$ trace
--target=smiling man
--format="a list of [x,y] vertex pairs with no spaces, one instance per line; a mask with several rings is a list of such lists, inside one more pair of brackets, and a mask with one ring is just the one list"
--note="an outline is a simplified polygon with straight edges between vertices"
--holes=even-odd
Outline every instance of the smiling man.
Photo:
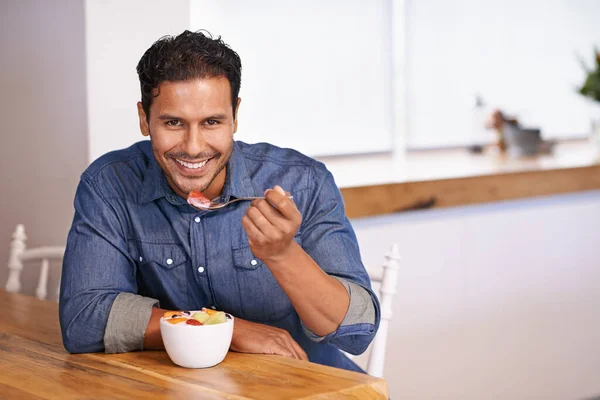
[[[295,151],[262,143],[252,145],[232,140],[237,129],[240,104],[241,64],[239,56],[220,40],[187,31],[178,36],[162,38],[146,51],[137,67],[142,92],[138,110],[141,133],[151,139],[102,156],[83,173],[75,198],[75,215],[68,239],[63,267],[60,303],[60,321],[65,348],[72,353],[104,351],[110,353],[162,348],[159,321],[165,310],[196,310],[206,306],[232,313],[236,318],[231,351],[276,354],[352,370],[361,370],[338,350],[356,354],[363,352],[371,341],[379,324],[379,306],[361,261],[356,238],[345,213],[340,192],[324,165]],[[216,211],[198,211],[187,204],[186,198],[193,189],[216,201],[264,195],[266,199],[236,203]],[[288,199],[283,187],[294,196]]]

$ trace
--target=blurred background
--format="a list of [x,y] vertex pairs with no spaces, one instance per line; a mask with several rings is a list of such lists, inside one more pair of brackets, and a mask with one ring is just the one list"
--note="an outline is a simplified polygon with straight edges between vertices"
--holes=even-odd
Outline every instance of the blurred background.
[[[376,0],[207,1],[203,0],[0,0],[0,133],[3,141],[0,147],[0,260],[8,260],[11,236],[17,224],[24,224],[29,246],[64,245],[73,214],[73,198],[80,175],[90,162],[107,152],[144,139],[139,132],[136,108],[140,95],[135,66],[145,50],[161,36],[202,29],[219,36],[241,55],[243,67],[238,139],[295,148],[326,163],[342,189],[373,185],[502,175],[502,185],[468,191],[450,207],[395,213],[354,211],[352,219],[366,265],[380,265],[389,246],[398,242],[402,259],[384,372],[393,399],[584,399],[600,394],[600,256],[597,231],[600,227],[600,69],[600,2],[596,0]],[[34,293],[39,272],[33,268],[23,270],[24,292]],[[521,182],[506,173],[539,171],[540,175]],[[544,170],[565,171],[558,181],[545,180]],[[61,265],[52,265],[49,285],[57,285]],[[8,268],[0,268],[0,284],[6,282]],[[501,196],[520,187],[525,194]],[[435,197],[453,196],[448,189]],[[412,197],[410,186],[401,195]]]

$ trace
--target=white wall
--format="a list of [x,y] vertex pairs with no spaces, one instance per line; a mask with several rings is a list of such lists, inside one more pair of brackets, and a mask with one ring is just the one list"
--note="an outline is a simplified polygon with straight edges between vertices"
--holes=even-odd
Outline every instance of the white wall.
[[177,34],[186,29],[208,29],[215,34],[222,34],[224,40],[240,53],[243,67],[241,95],[243,99],[237,139],[250,142],[265,141],[284,146],[293,147],[312,155],[344,154],[389,151],[393,149],[394,133],[400,130],[402,123],[394,126],[395,109],[400,100],[393,97],[392,51],[392,5],[401,2],[397,0],[383,0],[367,4],[362,1],[323,3],[261,1],[250,3],[229,1],[216,4],[203,1],[85,0],[88,95],[89,147],[90,161],[111,150],[126,147],[140,139],[135,103],[140,99],[139,86],[135,68],[144,51],[158,38],[167,34]]
[[264,141],[284,147],[291,147],[312,156],[391,151],[393,142],[393,121],[394,113],[392,77],[392,0],[363,1],[359,0],[330,1],[310,0],[255,0],[250,2],[242,0],[217,1],[191,1],[191,23],[193,30],[206,29],[214,35],[221,36],[242,58],[242,72],[240,122],[237,139],[253,143]]
[[538,199],[441,210],[431,210],[352,221],[361,246],[363,258],[368,265],[379,265],[391,242],[399,243],[402,257],[398,291],[394,303],[394,316],[391,324],[385,374],[392,398],[424,400],[463,399],[549,400],[580,399],[600,395],[600,275],[600,255],[597,230],[600,225],[600,191]]
[[[242,56],[243,74],[239,138],[250,142],[263,141],[296,148],[312,156],[390,151],[404,148],[404,134],[408,135],[408,145],[414,147],[463,144],[471,141],[473,95],[479,91],[491,107],[499,106],[518,116],[525,125],[542,127],[545,138],[589,134],[591,118],[598,115],[600,108],[573,91],[585,76],[575,56],[579,52],[591,62],[592,46],[600,33],[595,17],[600,11],[600,3],[593,0],[535,0],[502,2],[469,0],[442,1],[436,0],[379,0],[375,2],[335,2],[259,0],[252,3],[230,0],[216,3],[202,0],[148,1],[86,0],[88,97],[90,128],[89,154],[92,160],[109,150],[125,147],[140,139],[134,105],[140,98],[135,67],[144,50],[161,35],[203,28],[223,37]],[[483,140],[490,140],[493,134],[479,133]]]
[[[585,74],[576,56],[579,52],[592,65],[594,44],[600,47],[600,3],[596,0],[452,0],[406,0],[407,46],[407,88],[408,141],[410,146],[423,147],[463,143],[471,143],[472,110],[475,93],[479,92],[490,107],[500,107],[519,118],[526,126],[540,126],[545,137],[564,137],[589,134],[592,117],[600,116],[600,104],[594,105],[576,92],[575,88],[583,83]],[[488,135],[480,134],[486,141]]]
[[166,35],[178,34],[189,28],[189,0],[126,0],[85,0],[86,45],[87,63],[87,88],[89,131],[89,152],[90,162],[107,152],[126,147],[142,139],[139,129],[136,104],[141,98],[139,83],[136,71],[137,64],[145,51],[159,38]]
[[[0,86],[2,93],[0,100],[0,135],[2,142],[0,151],[0,287],[4,287],[7,277],[6,265],[11,235],[18,223],[25,224],[29,245],[64,245],[73,214],[73,198],[80,174],[87,165],[84,18],[83,0],[23,0],[2,2],[0,8]],[[23,273],[24,291],[33,295],[39,273],[39,266],[27,265]],[[60,269],[60,265],[51,265],[50,285],[56,289]]]

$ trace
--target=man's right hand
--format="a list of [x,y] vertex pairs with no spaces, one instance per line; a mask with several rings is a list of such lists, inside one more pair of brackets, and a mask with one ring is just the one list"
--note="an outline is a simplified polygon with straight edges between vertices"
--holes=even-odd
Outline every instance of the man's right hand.
[[264,354],[273,354],[308,361],[307,355],[297,342],[292,338],[288,331],[278,328],[266,325],[250,322],[236,317],[234,325],[234,330],[230,350],[243,353]]

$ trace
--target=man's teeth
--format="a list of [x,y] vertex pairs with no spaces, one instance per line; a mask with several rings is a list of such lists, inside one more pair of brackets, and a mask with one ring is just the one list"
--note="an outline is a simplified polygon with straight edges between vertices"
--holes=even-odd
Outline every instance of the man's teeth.
[[210,160],[206,160],[202,162],[198,163],[190,163],[176,159],[176,161],[187,168],[193,169],[197,169],[202,167]]

